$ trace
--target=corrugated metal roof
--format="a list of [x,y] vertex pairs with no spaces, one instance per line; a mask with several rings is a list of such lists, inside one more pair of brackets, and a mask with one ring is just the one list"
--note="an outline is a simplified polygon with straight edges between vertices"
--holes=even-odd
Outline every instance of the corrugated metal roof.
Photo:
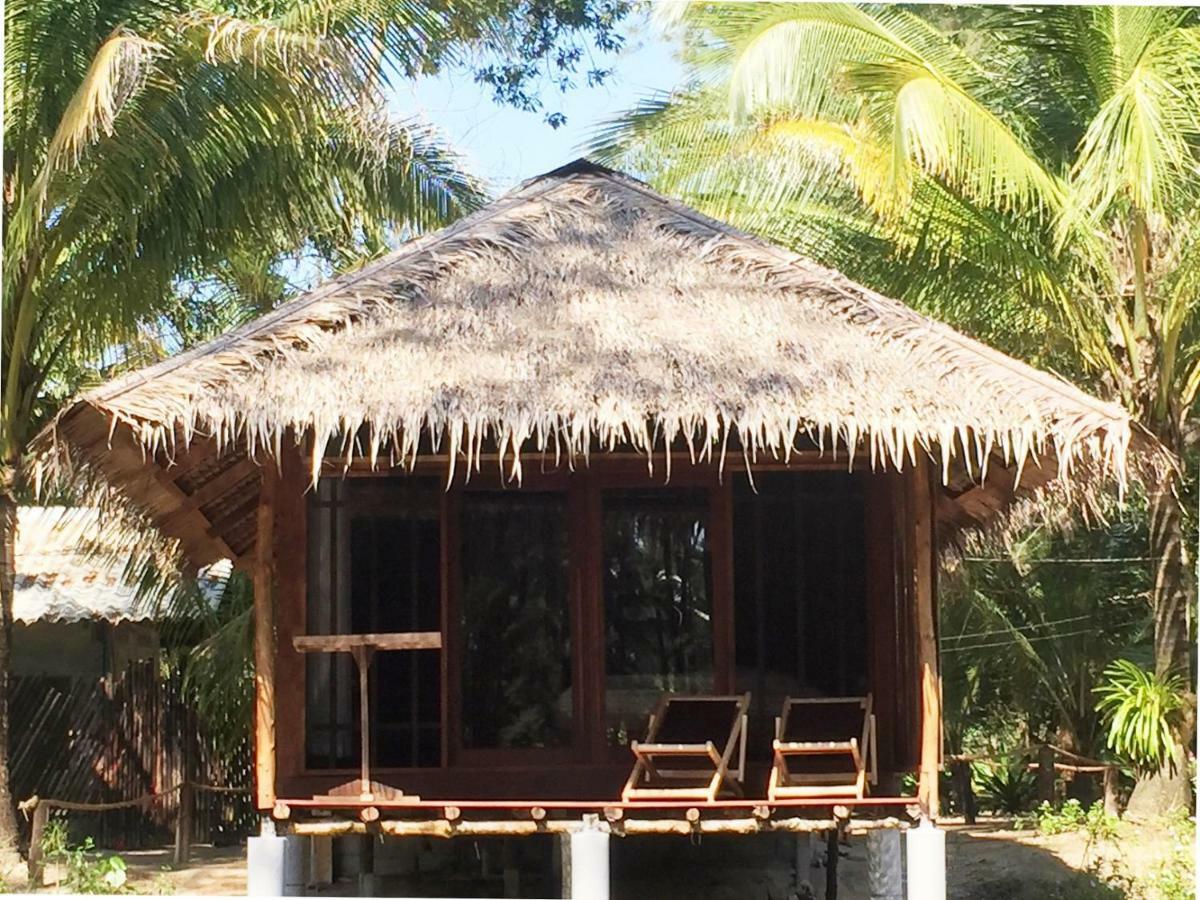
[[[24,507],[18,510],[14,615],[15,622],[30,624],[37,621],[73,622],[90,620],[121,621],[144,621],[153,618],[153,609],[137,602],[136,589],[123,578],[127,558],[104,552],[106,523],[96,508]],[[213,566],[212,576],[222,582],[228,576],[229,564]]]

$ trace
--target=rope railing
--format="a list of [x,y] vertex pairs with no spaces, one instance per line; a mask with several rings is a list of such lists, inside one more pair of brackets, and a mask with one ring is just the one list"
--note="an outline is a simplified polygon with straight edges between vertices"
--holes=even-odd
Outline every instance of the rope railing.
[[185,864],[190,856],[195,793],[248,794],[252,788],[244,787],[213,785],[184,781],[163,790],[142,795],[128,800],[88,803],[51,798],[44,798],[34,795],[18,803],[17,808],[32,823],[28,859],[29,870],[32,879],[40,879],[44,863],[42,859],[42,844],[50,813],[54,809],[78,812],[102,812],[138,807],[147,809],[152,805],[178,793],[179,797],[175,825],[173,863],[177,866]]
[[[1038,795],[1040,801],[1053,803],[1056,774],[1060,772],[1075,774],[1103,774],[1103,800],[1105,811],[1116,816],[1118,811],[1117,792],[1119,768],[1117,763],[1086,757],[1048,743],[1027,746],[1002,753],[947,755],[944,759],[955,774],[967,824],[973,824],[975,819],[974,798],[970,782],[969,764],[974,762],[993,763],[1036,756],[1036,760],[1028,763],[1027,769],[1037,773]],[[1061,757],[1068,761],[1060,761],[1055,757]]]

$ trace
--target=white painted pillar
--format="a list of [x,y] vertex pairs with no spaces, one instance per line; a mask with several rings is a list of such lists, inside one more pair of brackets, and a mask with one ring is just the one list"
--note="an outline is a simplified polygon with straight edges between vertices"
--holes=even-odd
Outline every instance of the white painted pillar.
[[279,897],[284,895],[285,874],[285,856],[286,838],[272,834],[265,833],[261,835],[249,837],[247,843],[247,895],[253,897]]
[[867,835],[867,855],[869,900],[904,900],[901,843],[899,829],[889,828],[872,830]]
[[585,828],[570,835],[569,883],[571,900],[610,900],[609,847],[610,835],[596,827],[596,821],[593,815],[587,818]]
[[928,819],[924,817],[918,827],[906,832],[907,856],[907,900],[946,900],[946,869],[945,832],[938,828]]

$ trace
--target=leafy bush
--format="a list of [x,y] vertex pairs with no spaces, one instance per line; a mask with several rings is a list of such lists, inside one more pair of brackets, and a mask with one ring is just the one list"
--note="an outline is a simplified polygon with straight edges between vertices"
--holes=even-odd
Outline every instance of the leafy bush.
[[129,892],[126,883],[126,864],[119,855],[96,855],[93,839],[87,836],[81,845],[74,846],[70,844],[66,827],[61,821],[50,820],[47,825],[41,842],[44,860],[48,863],[58,863],[64,866],[66,871],[61,886],[75,894],[112,894]]
[[975,780],[981,791],[983,804],[993,812],[1014,815],[1024,812],[1032,805],[1036,792],[1036,776],[1028,769],[1028,760],[1022,756],[1000,764],[977,764],[974,769]]
[[1141,668],[1129,660],[1120,659],[1109,665],[1104,671],[1105,681],[1094,690],[1100,697],[1096,707],[1108,723],[1107,743],[1111,750],[1145,772],[1156,771],[1172,757],[1175,746],[1174,732],[1184,705],[1184,680],[1178,676],[1162,677]]

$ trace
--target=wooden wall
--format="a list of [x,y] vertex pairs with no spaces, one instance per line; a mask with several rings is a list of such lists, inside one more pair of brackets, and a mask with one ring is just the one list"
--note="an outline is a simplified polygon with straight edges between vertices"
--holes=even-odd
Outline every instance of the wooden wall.
[[[922,473],[881,473],[865,475],[866,538],[870,549],[866,562],[870,680],[879,726],[880,772],[914,772],[921,764],[923,701],[928,701],[928,677],[936,678],[936,656],[929,667],[934,559],[931,482],[927,470]],[[292,646],[292,637],[305,633],[308,463],[298,452],[284,458],[269,523],[273,535],[272,573],[274,630],[273,719],[274,774],[269,764],[259,768],[281,797],[318,794],[354,776],[356,771],[305,771],[305,660]],[[504,767],[502,778],[491,767],[380,771],[387,783],[427,797],[512,796],[604,798],[616,795],[629,764],[605,758],[602,747],[592,747],[578,763],[556,769],[553,779],[547,779],[547,767],[534,765]],[[590,679],[584,681],[585,701],[601,696]],[[276,795],[274,790],[260,793],[260,808]],[[725,634],[725,655],[732,654],[732,634]],[[940,709],[934,727],[940,741]],[[925,645],[919,640],[924,615]],[[260,530],[269,524],[260,517]],[[264,737],[262,747],[273,746]],[[600,635],[596,627],[586,633]]]

